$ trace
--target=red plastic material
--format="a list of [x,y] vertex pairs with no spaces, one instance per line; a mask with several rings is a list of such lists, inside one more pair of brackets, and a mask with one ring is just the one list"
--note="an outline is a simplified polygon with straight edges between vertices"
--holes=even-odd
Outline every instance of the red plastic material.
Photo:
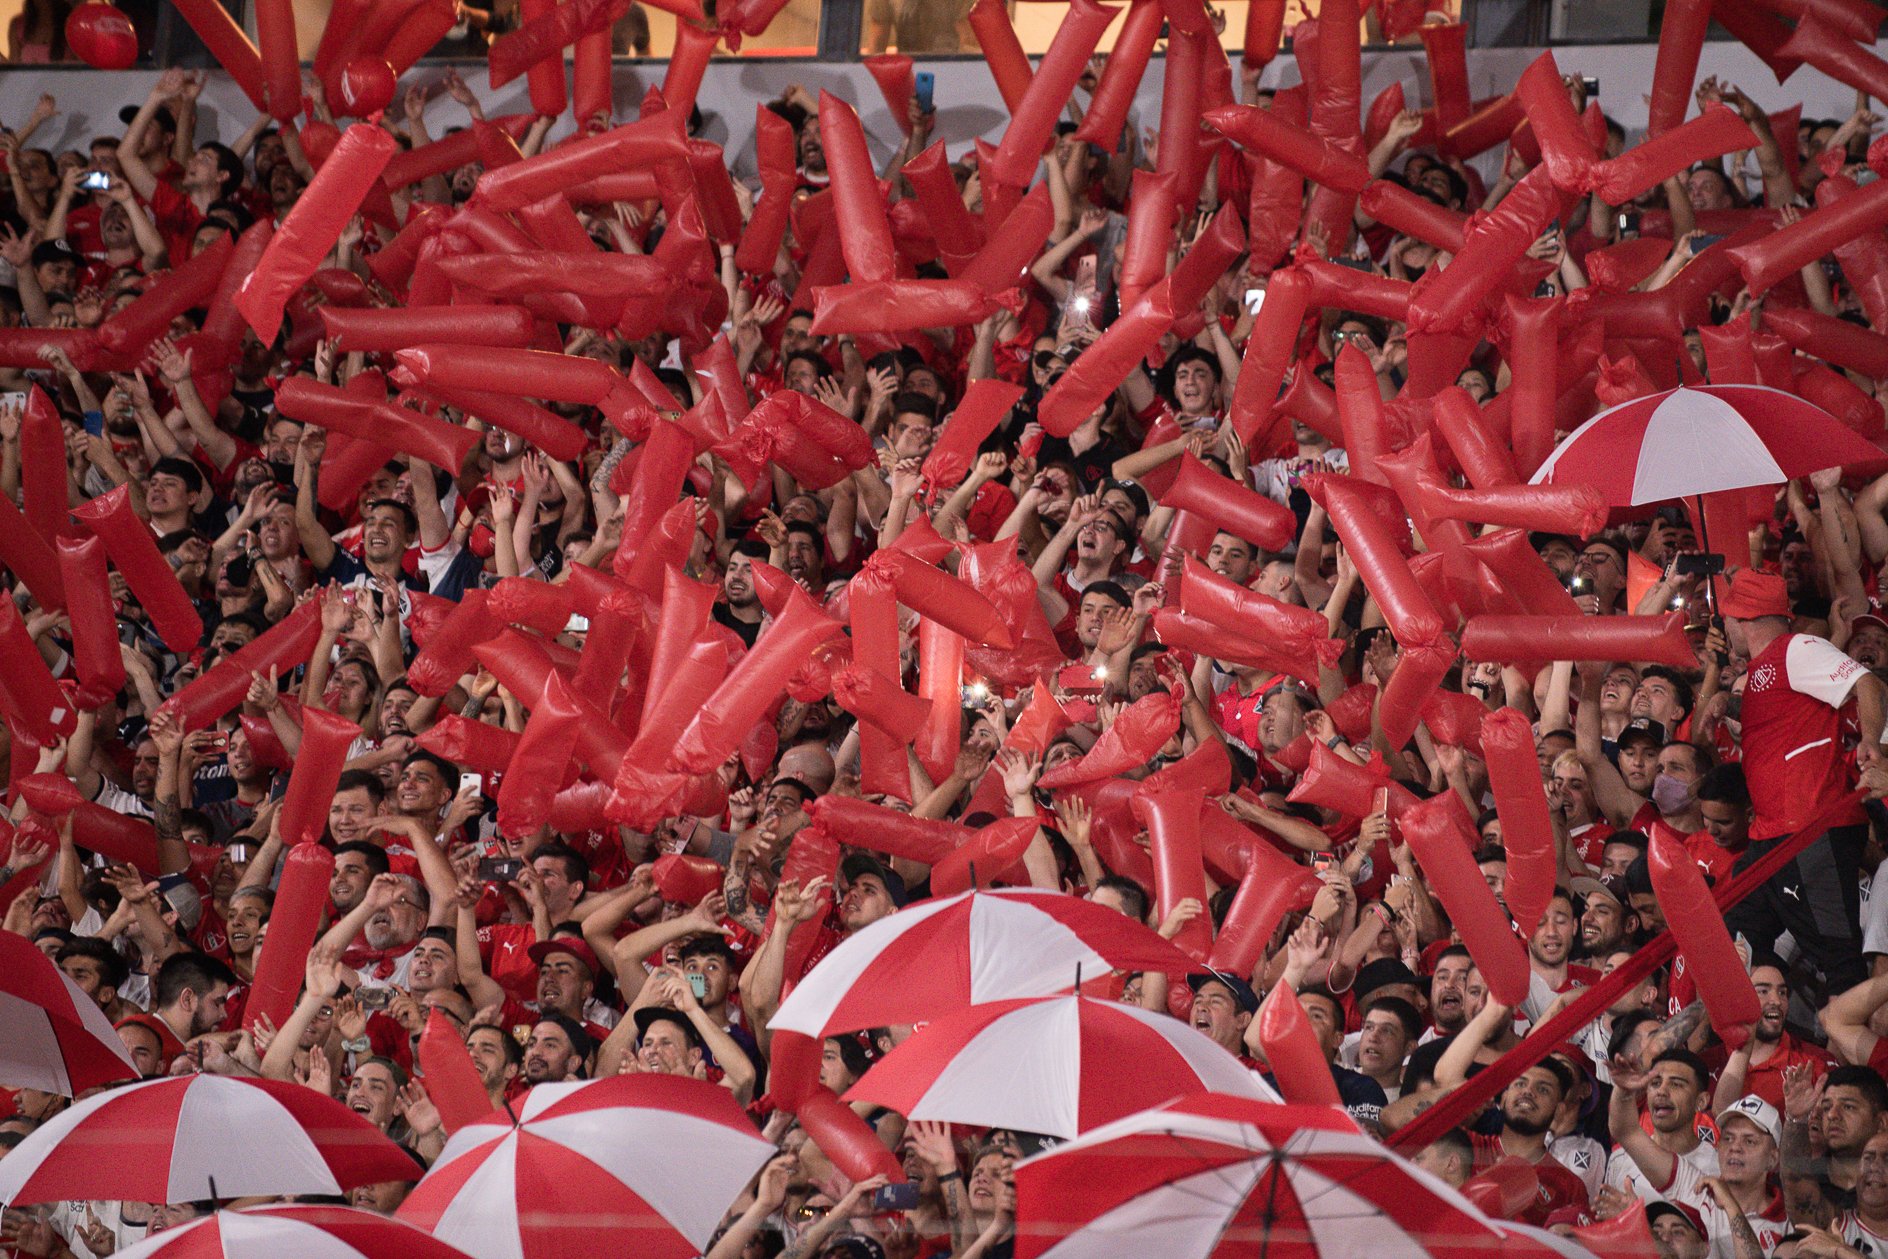
[[1034,72],[1020,100],[1011,104],[1011,120],[1003,134],[992,169],[983,176],[1025,188],[1033,177],[1044,150],[1054,141],[1054,129],[1106,28],[1120,10],[1088,0],[1074,0],[1060,21],[1049,48]]
[[1653,889],[1708,1013],[1714,1031],[1732,1051],[1746,1042],[1750,1025],[1758,1021],[1762,1013],[1752,981],[1730,935],[1712,892],[1684,845],[1661,834],[1654,837],[1648,855]]
[[1888,337],[1850,322],[1805,309],[1766,305],[1763,312],[1763,328],[1779,334],[1797,349],[1872,379],[1888,378]]
[[244,281],[234,300],[250,326],[264,342],[273,340],[281,324],[283,310],[290,296],[312,276],[351,218],[359,211],[370,185],[379,179],[397,147],[391,134],[372,124],[357,124],[348,128],[333,152],[278,227],[253,272]]
[[1515,470],[1522,477],[1530,477],[1553,450],[1556,424],[1555,407],[1557,392],[1562,299],[1526,300],[1508,297],[1507,310],[1511,331],[1510,352],[1512,364],[1510,423]]
[[1683,669],[1696,668],[1697,656],[1685,634],[1685,613],[1677,611],[1665,615],[1589,617],[1488,615],[1471,618],[1463,633],[1463,650],[1470,660],[1503,662],[1564,660],[1623,661],[1664,664]]
[[1278,119],[1271,111],[1247,104],[1210,110],[1204,117],[1212,126],[1241,147],[1278,161],[1317,183],[1355,196],[1371,182],[1371,174],[1361,158],[1303,129]]
[[756,145],[762,192],[742,235],[736,255],[737,268],[748,274],[770,274],[786,230],[795,192],[797,157],[791,124],[763,104],[756,107]]
[[842,632],[843,627],[819,610],[810,598],[796,589],[785,612],[762,634],[755,646],[733,670],[694,719],[675,751],[675,765],[691,773],[708,773],[718,768],[736,748],[761,713],[770,707],[814,647]]
[[[0,496],[0,564],[12,572],[44,608],[54,609],[67,607],[67,597],[62,570],[64,566],[51,545],[28,524],[25,517],[7,496]],[[115,628],[110,598],[108,593],[104,600],[105,623],[113,643],[112,656],[117,657]],[[54,543],[63,544],[66,540],[58,537]]]
[[276,406],[282,414],[360,439],[383,444],[454,473],[462,466],[479,440],[478,434],[469,429],[426,417],[418,412],[353,396],[346,390],[322,384],[308,377],[295,377],[285,381],[276,393]]
[[561,675],[550,673],[538,704],[531,712],[517,749],[499,787],[497,800],[499,832],[509,838],[530,836],[548,823],[552,797],[565,780],[585,717]]
[[497,212],[516,210],[600,174],[618,170],[686,161],[687,151],[683,127],[687,113],[671,109],[584,139],[572,141],[498,170],[488,170],[479,178],[476,195],[488,209]]
[[[1164,919],[1183,899],[1196,899],[1203,911],[1208,903],[1200,837],[1200,814],[1204,796],[1198,789],[1170,788],[1139,793],[1132,802],[1135,815],[1149,831],[1151,856],[1155,867],[1156,915]],[[1204,961],[1212,947],[1212,923],[1204,911],[1187,922],[1172,942],[1194,959]]]
[[826,1089],[815,1090],[801,1102],[795,1113],[808,1138],[849,1181],[854,1182],[882,1175],[894,1183],[905,1183],[902,1161],[881,1142],[876,1132],[848,1106]]
[[1342,1107],[1331,1067],[1306,1014],[1290,984],[1278,983],[1267,993],[1258,1013],[1260,1044],[1279,1090],[1288,1103]]
[[970,10],[967,19],[977,38],[979,47],[1006,108],[1013,116],[1021,106],[1033,76],[1030,63],[1001,0],[977,0]]
[[[265,88],[265,73],[258,50],[229,12],[216,0],[176,0],[174,7],[202,40],[215,60],[227,71],[258,111],[270,111],[271,103]],[[299,76],[296,76],[293,99],[296,110],[300,105]]]
[[430,1012],[417,1047],[422,1082],[427,1095],[439,1113],[444,1130],[451,1133],[491,1113],[492,1106],[477,1069],[466,1048],[463,1036],[444,1011],[436,1008]]
[[849,104],[827,92],[821,92],[819,119],[820,135],[831,171],[835,211],[842,249],[853,282],[892,281],[896,274],[896,253],[872,158],[858,116]]
[[1542,780],[1533,731],[1527,719],[1515,709],[1503,708],[1484,717],[1481,728],[1481,741],[1491,789],[1502,823],[1502,840],[1509,864],[1504,899],[1524,939],[1532,937],[1551,899],[1558,875],[1555,838]]
[[961,327],[985,319],[997,308],[983,287],[968,280],[932,280],[904,279],[819,287],[814,290],[814,331],[822,335],[879,334],[913,331],[929,327]]
[[1394,182],[1378,180],[1367,184],[1359,196],[1359,207],[1365,214],[1394,229],[1452,253],[1461,252],[1468,216],[1439,205]]
[[1043,787],[1053,790],[1076,786],[1117,775],[1146,764],[1173,736],[1179,727],[1180,705],[1170,692],[1161,691],[1148,694],[1125,709],[1082,758],[1051,770],[1039,780]]
[[[946,268],[954,276],[960,276],[985,242],[985,233],[979,220],[972,216],[964,203],[951,174],[944,143],[940,141],[906,163],[900,171],[912,185],[919,207],[936,240]],[[793,168],[789,166],[788,189],[792,189]]]
[[1039,829],[1037,817],[1003,817],[975,831],[968,840],[943,856],[932,868],[929,881],[934,896],[948,896],[1001,882],[1027,885],[1027,873],[1019,864]]
[[1177,313],[1170,294],[1170,281],[1163,281],[1148,291],[1135,306],[1118,318],[1044,396],[1038,410],[1038,420],[1049,435],[1067,437],[1103,405],[1130,372],[1139,367],[1171,325]]
[[1711,0],[1673,0],[1665,8],[1661,27],[1648,112],[1648,132],[1654,136],[1677,126],[1684,120],[1690,103],[1703,43],[1712,15]]
[[9,598],[0,609],[0,649],[5,651],[9,664],[0,674],[0,708],[8,719],[29,732],[37,743],[47,747],[70,735],[75,727],[77,708],[55,680],[38,651],[16,607]]
[[[1276,928],[1288,912],[1306,906],[1322,883],[1312,871],[1288,859],[1268,842],[1260,841],[1246,845],[1247,864],[1207,961],[1213,969],[1243,976],[1251,974],[1270,943]],[[1215,826],[1209,812],[1201,814],[1203,835]],[[1217,811],[1218,806],[1209,801],[1207,810]]]
[[1839,82],[1872,96],[1888,92],[1888,63],[1836,29],[1818,14],[1811,13],[1798,23],[1793,33],[1777,52],[1784,58],[1809,64]]
[[1726,248],[1754,295],[1766,291],[1793,273],[1851,239],[1881,230],[1888,222],[1888,181],[1878,180],[1852,194],[1803,216],[1799,221],[1744,244]]
[[1299,268],[1286,268],[1273,272],[1266,288],[1266,296],[1247,344],[1230,411],[1235,431],[1250,450],[1269,450],[1270,442],[1259,435],[1268,431],[1286,371],[1294,361],[1300,330],[1310,304],[1307,284]]
[[497,347],[524,347],[536,337],[532,314],[520,306],[509,305],[395,308],[347,308],[325,305],[319,311],[327,335],[334,340],[336,352],[389,352],[428,342]]
[[1634,147],[1617,158],[1594,164],[1588,186],[1609,205],[1627,205],[1665,179],[1682,172],[1698,161],[1713,161],[1727,153],[1755,148],[1755,134],[1734,110],[1715,105],[1696,118]]
[[1322,487],[1323,497],[1333,525],[1372,595],[1376,599],[1399,642],[1409,646],[1431,642],[1442,633],[1442,622],[1427,594],[1413,578],[1392,533],[1365,500],[1364,494],[1354,486],[1327,478]]
[[167,272],[133,301],[98,327],[98,344],[115,353],[139,356],[155,338],[166,334],[177,316],[193,308],[207,305],[218,289],[222,274],[232,258],[235,244],[229,234],[222,234],[206,249]]
[[1133,0],[1126,18],[1116,37],[1087,112],[1074,135],[1078,141],[1097,144],[1110,151],[1117,147],[1137,90],[1143,78],[1155,43],[1165,22],[1165,15],[1158,0]]
[[1423,717],[1426,705],[1435,689],[1454,667],[1457,652],[1448,638],[1442,637],[1436,640],[1404,646],[1395,672],[1382,694],[1379,705],[1379,718],[1385,737],[1393,748],[1401,748],[1407,745]]
[[198,645],[204,633],[199,615],[168,562],[159,551],[149,527],[132,512],[128,486],[121,486],[74,509],[73,513],[103,542],[106,550],[167,647],[178,653],[188,653]]
[[[301,989],[306,960],[328,904],[329,886],[334,866],[334,854],[319,843],[333,791],[332,775],[315,804],[319,811],[313,838],[293,845],[287,853],[268,924],[268,936],[258,958],[243,1014],[244,1027],[253,1027],[258,1018],[266,1016],[275,1026],[282,1026],[292,1012]],[[305,740],[283,808],[286,820],[298,783],[308,771],[308,744]],[[305,710],[305,719],[331,716],[316,710]],[[339,776],[339,763],[334,765],[334,775]]]
[[1454,928],[1484,976],[1491,998],[1507,1006],[1519,1005],[1526,998],[1531,981],[1527,952],[1474,862],[1475,837],[1459,798],[1450,791],[1403,810],[1397,825],[1448,914]]

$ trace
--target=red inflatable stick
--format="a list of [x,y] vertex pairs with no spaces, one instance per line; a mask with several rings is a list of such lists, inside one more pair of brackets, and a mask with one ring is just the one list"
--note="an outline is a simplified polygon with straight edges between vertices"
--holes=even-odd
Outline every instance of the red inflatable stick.
[[899,602],[969,641],[1005,651],[1017,645],[1013,631],[989,600],[967,583],[899,548],[889,548],[876,553],[867,562],[866,571],[882,572],[897,594]]
[[431,344],[400,350],[396,355],[397,368],[393,374],[397,383],[508,394],[601,407],[612,392],[624,386],[623,378],[599,360],[544,351]]
[[1529,543],[1526,530],[1506,529],[1477,538],[1467,550],[1492,572],[1520,605],[1535,615],[1573,617],[1578,615],[1578,608],[1558,578],[1545,564]]
[[404,73],[448,34],[456,23],[457,7],[453,0],[421,0],[399,25],[380,53],[396,77]]
[[1724,922],[1723,916],[1699,869],[1683,845],[1661,834],[1654,837],[1648,856],[1653,889],[1699,993],[1703,999],[1714,1031],[1733,1051],[1748,1039],[1750,1025],[1758,1021],[1762,1013],[1754,986]]
[[1755,148],[1756,136],[1735,111],[1723,106],[1713,106],[1692,120],[1652,138],[1616,158],[1594,164],[1588,186],[1610,205],[1627,205],[1648,190],[1701,160],[1712,161],[1728,153]]
[[516,751],[521,735],[501,727],[466,718],[455,712],[438,720],[415,740],[418,745],[464,768],[484,773],[505,770]]
[[1463,631],[1463,649],[1469,659],[1479,661],[1628,661],[1658,663],[1686,669],[1696,668],[1697,655],[1685,634],[1685,613],[1676,610],[1666,615],[1590,617],[1485,615],[1472,618]]
[[1248,340],[1231,407],[1231,418],[1236,432],[1250,450],[1270,450],[1268,434],[1286,371],[1295,359],[1300,331],[1310,304],[1307,284],[1299,268],[1289,267],[1273,272],[1265,290],[1266,299],[1255,320],[1252,335]]
[[1443,24],[1429,23],[1419,28],[1418,34],[1424,48],[1437,126],[1445,133],[1469,116],[1472,107],[1466,61],[1466,27],[1460,23]]
[[1785,59],[1807,63],[1838,81],[1869,95],[1888,92],[1888,63],[1841,33],[1819,15],[1812,12],[1798,23],[1793,33],[1778,51]]
[[438,1110],[443,1129],[450,1134],[492,1112],[490,1100],[460,1033],[444,1011],[436,1009],[430,1013],[417,1047],[417,1055],[427,1096]]
[[1369,590],[1381,608],[1398,641],[1408,646],[1434,641],[1442,632],[1442,621],[1428,595],[1414,579],[1391,532],[1365,500],[1363,492],[1345,482],[1327,479],[1322,486],[1323,498],[1333,524]]
[[345,308],[324,304],[319,311],[327,336],[334,340],[336,352],[389,352],[429,342],[498,347],[524,347],[535,338],[535,323],[530,313],[521,306],[510,305],[395,308]]
[[1144,292],[1158,282],[1167,272],[1177,208],[1176,197],[1177,183],[1174,175],[1137,169],[1133,173],[1127,226],[1117,280],[1122,309],[1131,308]]
[[[560,55],[556,60],[541,59],[528,68],[528,94],[533,111],[543,117],[555,117],[563,113],[568,103],[568,90],[563,60]],[[558,6],[555,0],[520,0],[519,13],[526,28],[554,20]]]
[[419,694],[434,697],[443,696],[473,664],[473,647],[495,635],[500,625],[486,607],[489,593],[481,588],[467,592],[418,652],[407,673],[408,681]]
[[1518,483],[1519,478],[1509,450],[1486,425],[1480,409],[1462,389],[1452,386],[1436,394],[1433,410],[1435,424],[1472,485],[1479,490]]
[[1476,839],[1459,798],[1447,791],[1403,811],[1398,825],[1463,942],[1486,980],[1490,996],[1503,1005],[1517,1006],[1528,996],[1530,973],[1526,950],[1474,862]]
[[1598,491],[1586,485],[1501,485],[1486,489],[1458,489],[1432,482],[1420,487],[1421,510],[1432,517],[1497,526],[1513,526],[1580,537],[1589,537],[1603,529],[1610,509]]
[[1012,116],[1020,109],[1033,76],[1030,63],[1001,0],[977,0],[970,10],[967,20],[977,37],[978,45],[1006,108]]
[[[319,800],[315,839],[294,844],[288,851],[270,915],[268,937],[259,955],[243,1015],[245,1027],[253,1027],[258,1018],[266,1016],[275,1026],[281,1026],[293,1010],[302,985],[308,951],[314,943],[328,899],[334,864],[333,852],[317,842],[324,830],[335,777],[339,772],[338,760]],[[297,782],[308,772],[307,741],[290,781],[289,796],[294,797]],[[304,710],[305,717],[332,717],[318,710]],[[291,806],[284,801],[284,819]],[[347,749],[344,743],[340,749],[343,760]]]
[[1248,6],[1242,42],[1242,60],[1247,67],[1266,65],[1278,54],[1282,42],[1285,14],[1285,0],[1251,0]]
[[1177,317],[1168,279],[1156,285],[1114,323],[1102,335],[1045,394],[1038,409],[1038,421],[1050,436],[1067,437],[1104,404],[1129,373],[1139,367]]
[[1800,23],[1813,17],[1828,25],[1850,40],[1872,44],[1876,39],[1881,21],[1881,13],[1866,0],[1759,0],[1761,7]]
[[298,45],[293,0],[257,0],[253,10],[257,34],[258,53],[262,66],[268,113],[279,122],[288,122],[301,112],[302,98]]
[[[173,715],[187,731],[207,728],[242,701],[256,672],[266,677],[272,667],[284,675],[307,660],[320,631],[320,600],[305,600],[288,616],[243,647],[224,658],[165,702],[159,710]],[[482,590],[468,593],[468,600],[475,594],[483,596]]]
[[933,619],[920,619],[918,631],[918,693],[932,704],[929,720],[915,742],[914,751],[933,782],[940,781],[953,769],[962,744],[962,713],[960,702],[966,650],[964,638]]
[[488,52],[488,67],[491,86],[495,88],[510,82],[540,63],[553,58],[558,60],[557,74],[562,75],[562,53],[583,35],[607,31],[628,9],[627,0],[570,0],[546,11],[534,14],[513,31],[502,35],[492,42]]
[[841,246],[851,279],[855,282],[889,282],[896,276],[896,254],[885,206],[865,136],[856,112],[844,100],[822,91],[819,118],[820,137],[831,169],[834,207]]
[[685,117],[689,114],[699,94],[700,85],[717,43],[717,32],[686,22],[676,24],[676,41],[661,87],[661,95],[670,108]]
[[1511,331],[1510,353],[1512,370],[1510,425],[1515,471],[1523,478],[1531,476],[1552,451],[1554,443],[1562,298],[1527,300],[1507,297],[1507,310]]
[[1800,220],[1747,243],[1726,248],[1754,295],[1768,290],[1793,273],[1850,240],[1888,227],[1888,181],[1877,180],[1856,192],[1803,216]]
[[901,745],[911,743],[924,728],[932,707],[931,702],[905,692],[896,680],[876,670],[855,665],[833,676],[833,695],[841,706]]
[[807,812],[824,832],[844,845],[868,848],[879,853],[927,865],[934,865],[973,835],[971,828],[939,820],[915,818],[906,813],[849,797],[826,796],[808,804]]
[[[402,151],[391,158],[381,175],[382,185],[390,191],[396,191],[428,177],[442,174],[481,160],[485,156],[480,144],[481,129],[477,123],[472,128],[462,129],[414,149]],[[531,114],[511,114],[488,120],[483,127],[498,129],[516,141],[525,135],[532,121]]]
[[73,513],[103,542],[105,549],[149,617],[161,640],[174,652],[187,653],[195,649],[204,635],[200,617],[169,563],[159,551],[149,527],[135,515],[130,503],[128,486],[121,486],[74,509]]
[[1711,0],[1678,0],[1666,7],[1663,15],[1648,113],[1648,133],[1654,137],[1684,122],[1691,97],[1703,44],[1712,15]]
[[497,800],[499,832],[508,839],[528,836],[543,828],[549,820],[551,800],[567,775],[585,717],[568,685],[558,673],[550,673],[538,705],[531,711],[516,752],[499,787]]
[[993,378],[971,382],[957,408],[951,413],[923,465],[923,478],[933,492],[954,488],[967,476],[983,443],[1010,412],[1025,392],[1020,386]]
[[1156,913],[1163,920],[1185,899],[1195,899],[1203,911],[1188,921],[1172,942],[1195,960],[1204,961],[1212,949],[1212,923],[1206,911],[1207,896],[1200,837],[1200,812],[1205,799],[1199,789],[1171,788],[1137,793],[1132,803],[1134,814],[1148,830],[1156,878]]
[[426,391],[431,396],[487,423],[511,433],[554,459],[567,462],[579,459],[590,444],[589,436],[574,423],[522,398],[474,390],[451,389],[434,387]]
[[1393,182],[1378,179],[1366,185],[1359,197],[1359,208],[1367,215],[1396,230],[1453,253],[1458,253],[1463,248],[1467,217],[1459,212],[1448,209]]
[[1279,119],[1270,111],[1246,104],[1213,109],[1204,116],[1215,129],[1247,150],[1278,161],[1319,184],[1352,195],[1360,194],[1372,178],[1362,158],[1304,129]]
[[1445,269],[1428,271],[1415,284],[1409,307],[1411,325],[1421,331],[1444,332],[1472,331],[1479,326],[1478,314],[1483,303],[1506,281],[1527,250],[1561,211],[1561,198],[1542,165],[1524,176],[1512,192],[1470,232],[1463,251]]
[[0,649],[5,649],[10,663],[0,675],[0,708],[9,720],[29,732],[41,746],[49,746],[72,734],[78,711],[49,671],[11,598],[0,609]]
[[1763,328],[1779,334],[1795,348],[1872,379],[1888,378],[1888,337],[1850,322],[1801,308],[1766,306],[1763,312]]
[[1078,786],[1117,775],[1146,764],[1173,736],[1179,727],[1180,707],[1172,693],[1162,691],[1148,694],[1125,709],[1080,760],[1063,764],[1043,775],[1040,782],[1043,787],[1054,790]]
[[[937,142],[906,163],[900,171],[912,185],[918,203],[937,243],[946,268],[954,276],[960,276],[981,248],[986,236],[979,221],[971,215],[963,201],[952,176],[943,142]],[[797,178],[794,165],[789,164],[787,188],[792,189]]]
[[908,136],[911,131],[909,109],[915,92],[915,73],[912,58],[901,54],[878,54],[863,58],[861,63],[874,80],[896,125]]
[[1142,484],[1163,505],[1196,514],[1219,528],[1269,551],[1283,550],[1295,532],[1295,520],[1289,509],[1271,499],[1211,471],[1188,451],[1145,474]]
[[325,833],[334,789],[354,741],[361,736],[360,726],[332,712],[305,706],[302,711],[303,736],[281,809],[280,826],[283,841],[293,847],[318,843]]
[[1504,899],[1524,939],[1531,938],[1551,899],[1558,876],[1555,841],[1531,725],[1524,716],[1512,708],[1503,708],[1482,718],[1481,743],[1496,807],[1502,821],[1502,842],[1509,861]]
[[907,279],[817,287],[814,291],[814,330],[821,335],[909,332],[928,327],[961,327],[981,321],[997,308],[982,286],[968,280],[929,280]]
[[[1276,928],[1288,912],[1306,906],[1322,885],[1314,872],[1288,859],[1269,843],[1259,842],[1246,845],[1247,864],[1207,962],[1215,970],[1242,976],[1251,975],[1269,945]],[[1202,813],[1203,834],[1213,826],[1210,814]],[[1209,802],[1206,808],[1216,810],[1217,806]]]
[[894,1183],[904,1183],[906,1178],[900,1159],[879,1140],[877,1133],[849,1107],[828,1090],[820,1087],[803,1101],[795,1112],[800,1125],[822,1154],[852,1182],[882,1175]]
[[1258,1011],[1260,1045],[1281,1094],[1289,1103],[1343,1107],[1329,1061],[1292,986],[1281,981],[1268,992]]
[[357,397],[342,388],[324,385],[308,377],[294,377],[284,382],[276,394],[276,408],[284,415],[359,439],[380,443],[454,473],[464,464],[480,439],[473,430],[435,420],[414,411]]
[[762,104],[757,106],[755,139],[762,193],[743,232],[736,254],[736,265],[744,274],[770,274],[787,228],[796,189],[797,153],[792,125]]
[[1201,91],[1208,43],[1212,37],[1192,34],[1171,25],[1171,20],[1162,85],[1159,133],[1166,141],[1159,146],[1157,170],[1176,176],[1179,220],[1192,218],[1205,168],[1199,125],[1202,109]]
[[[46,394],[35,385],[29,385],[20,428],[20,447],[23,513],[35,532],[50,546],[60,536],[73,532],[69,521],[64,428],[60,415]],[[36,360],[34,366],[44,366]]]
[[1308,608],[1293,606],[1231,582],[1190,555],[1184,561],[1184,576],[1180,590],[1180,607],[1187,612],[1239,632],[1291,655],[1305,654],[1323,665],[1334,666],[1343,653],[1342,641],[1330,638],[1324,616]]
[[671,109],[584,139],[571,141],[546,152],[480,175],[475,196],[490,210],[500,212],[516,210],[602,173],[686,161],[685,112]]
[[97,853],[115,862],[128,863],[154,877],[158,872],[158,857],[155,831],[150,823],[80,797],[72,781],[60,773],[33,774],[17,781],[18,794],[33,811],[54,819],[71,814],[74,842],[80,847]]
[[843,626],[824,614],[803,591],[795,589],[785,612],[771,624],[696,716],[676,749],[674,762],[679,769],[698,774],[713,772],[733,753],[756,720],[774,703],[791,675],[802,665],[814,647],[843,632]]
[[1396,670],[1382,694],[1379,705],[1380,722],[1386,739],[1392,747],[1401,748],[1412,738],[1435,689],[1453,668],[1457,654],[1453,643],[1446,637],[1405,647],[1400,656]]
[[1168,606],[1157,610],[1152,621],[1157,639],[1166,646],[1210,657],[1221,662],[1288,674],[1314,684],[1317,679],[1317,663],[1314,657],[1290,654],[1267,642],[1253,639],[1242,632]]
[[[227,9],[215,0],[176,0],[174,6],[258,111],[273,113],[262,62],[256,47]],[[300,103],[299,78],[297,74],[294,101],[298,109]]]
[[275,339],[288,298],[312,276],[351,218],[358,212],[370,185],[379,179],[397,147],[390,133],[369,123],[349,127],[332,153],[274,233],[256,267],[239,288],[234,301],[250,326],[265,343]]
[[1000,881],[1027,886],[1027,873],[1020,864],[1027,849],[1039,830],[1038,819],[1033,816],[1002,818],[975,831],[967,841],[947,854],[931,869],[929,882],[935,896],[949,896]]
[[1011,106],[1011,120],[1003,134],[992,169],[982,177],[1025,188],[1031,181],[1044,151],[1053,142],[1055,126],[1100,39],[1120,9],[1101,5],[1093,0],[1074,0],[1061,20],[1049,48],[1034,72],[1020,101]]
[[1165,22],[1165,15],[1158,0],[1133,0],[1124,23],[1118,32],[1085,116],[1074,135],[1078,141],[1097,144],[1112,153],[1117,147],[1137,90],[1143,78],[1155,43]]
[[613,124],[612,47],[610,29],[583,34],[576,42],[573,64],[572,112],[585,129],[604,130]]
[[[67,607],[63,561],[45,539],[27,523],[26,518],[6,495],[0,495],[0,563],[18,579],[45,609],[63,609]],[[113,644],[111,656],[118,659],[113,608],[108,593],[104,599],[105,625]],[[54,543],[63,545],[68,539],[57,538]],[[76,620],[73,631],[79,632]]]
[[212,245],[165,274],[134,301],[104,322],[97,330],[100,345],[114,353],[137,356],[155,339],[167,333],[176,317],[193,308],[209,305],[234,252],[233,240],[227,233],[219,235]]

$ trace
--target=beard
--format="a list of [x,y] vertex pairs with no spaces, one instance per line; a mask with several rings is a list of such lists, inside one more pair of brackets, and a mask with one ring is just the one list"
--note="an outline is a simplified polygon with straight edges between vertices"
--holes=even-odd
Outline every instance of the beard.
[[1523,1136],[1533,1137],[1545,1133],[1551,1125],[1552,1116],[1539,1120],[1517,1116],[1504,1111],[1503,1116],[1506,1127]]

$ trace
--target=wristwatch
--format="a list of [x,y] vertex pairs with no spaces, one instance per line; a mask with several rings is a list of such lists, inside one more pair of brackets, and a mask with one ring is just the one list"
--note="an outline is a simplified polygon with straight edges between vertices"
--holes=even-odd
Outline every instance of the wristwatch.
[[356,1054],[365,1053],[371,1049],[371,1042],[369,1037],[364,1035],[354,1040],[342,1040],[341,1047],[347,1052]]

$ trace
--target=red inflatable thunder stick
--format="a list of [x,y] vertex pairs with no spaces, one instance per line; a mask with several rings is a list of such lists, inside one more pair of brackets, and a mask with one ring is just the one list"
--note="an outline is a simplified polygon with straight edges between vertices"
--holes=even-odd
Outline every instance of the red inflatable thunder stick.
[[1515,933],[1507,912],[1500,907],[1474,861],[1475,835],[1459,797],[1451,792],[1430,798],[1402,812],[1397,826],[1411,847],[1430,885],[1442,902],[1450,920],[1486,980],[1491,998],[1507,1006],[1519,1005],[1527,996],[1531,975],[1526,949]]
[[1716,902],[1697,865],[1683,845],[1660,833],[1654,837],[1648,856],[1654,891],[1705,1005],[1713,1030],[1733,1051],[1748,1038],[1750,1025],[1762,1018],[1760,1003],[1744,961],[1736,948]]
[[1332,1071],[1303,1007],[1290,983],[1278,983],[1268,992],[1258,1011],[1260,1045],[1280,1092],[1288,1102],[1339,1107],[1343,1105]]

